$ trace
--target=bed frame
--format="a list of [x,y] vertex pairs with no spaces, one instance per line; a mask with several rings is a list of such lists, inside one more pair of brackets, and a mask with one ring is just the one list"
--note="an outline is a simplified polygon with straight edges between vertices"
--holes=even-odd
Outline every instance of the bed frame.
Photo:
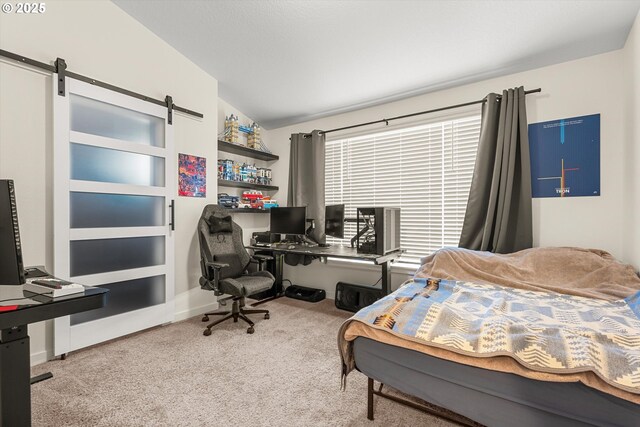
[[374,395],[391,400],[395,402],[434,416],[444,419],[459,425],[467,427],[478,427],[482,425],[467,418],[435,405],[424,405],[390,394],[382,392],[384,384],[380,383],[377,391],[374,386],[374,379],[368,377],[367,406],[367,419],[374,421]]
[[[352,344],[356,369],[368,377],[367,404],[367,415],[370,420],[374,418],[374,396],[385,398],[401,404],[442,418],[459,425],[476,427],[480,425],[501,426],[538,427],[542,425],[551,425],[555,427],[596,426],[640,426],[640,405],[609,395],[576,382],[559,383],[535,380],[508,373],[493,371],[437,358],[423,353],[379,342],[363,337],[357,337]],[[382,390],[385,385],[425,402],[420,404]]]

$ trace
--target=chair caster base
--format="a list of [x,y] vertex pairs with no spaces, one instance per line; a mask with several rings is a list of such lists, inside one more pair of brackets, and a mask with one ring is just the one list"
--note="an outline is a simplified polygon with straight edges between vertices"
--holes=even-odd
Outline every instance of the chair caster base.
[[212,332],[211,329],[205,329],[203,333],[204,336],[210,336]]
[[209,321],[209,317],[205,315],[202,319],[202,322],[206,322]]
[[264,315],[264,319],[270,319],[270,315],[268,313]]
[[248,328],[247,331],[248,334],[253,334],[254,332],[255,331],[253,326],[252,326]]

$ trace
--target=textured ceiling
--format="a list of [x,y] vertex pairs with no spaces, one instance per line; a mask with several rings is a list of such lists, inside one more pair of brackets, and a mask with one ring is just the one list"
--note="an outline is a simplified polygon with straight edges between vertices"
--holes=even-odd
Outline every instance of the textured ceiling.
[[117,5],[218,80],[220,97],[268,129],[399,99],[435,90],[575,59],[622,48],[640,7],[639,0],[586,1],[582,0],[530,1],[321,1],[247,0],[183,1],[113,0]]

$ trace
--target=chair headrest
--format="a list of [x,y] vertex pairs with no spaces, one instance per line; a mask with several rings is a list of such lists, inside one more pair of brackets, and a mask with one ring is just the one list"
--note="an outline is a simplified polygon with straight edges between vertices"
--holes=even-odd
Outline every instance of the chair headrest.
[[209,231],[211,234],[228,233],[233,233],[233,226],[232,219],[230,214],[226,213],[222,215],[217,213],[211,215],[205,219],[209,227]]
[[201,217],[201,221],[204,221],[208,227],[211,234],[229,233],[233,233],[233,221],[229,212],[229,210],[218,205],[211,204],[204,207]]
[[210,204],[205,206],[201,215],[201,219],[203,219],[207,220],[211,215],[216,214],[221,215],[223,216],[228,215],[228,210],[216,204]]

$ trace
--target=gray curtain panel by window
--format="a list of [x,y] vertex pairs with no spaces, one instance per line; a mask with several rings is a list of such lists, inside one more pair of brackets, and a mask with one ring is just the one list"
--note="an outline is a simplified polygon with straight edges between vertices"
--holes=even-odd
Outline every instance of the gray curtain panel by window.
[[288,206],[307,206],[307,218],[314,218],[315,228],[309,237],[319,243],[326,243],[325,232],[325,135],[314,129],[310,138],[304,138],[304,134],[291,134],[290,160],[288,192]]
[[487,102],[483,103],[481,132],[473,177],[459,245],[464,248],[501,253],[509,253],[532,247],[532,208],[530,158],[524,87],[503,91],[502,97],[492,93],[487,96]]

